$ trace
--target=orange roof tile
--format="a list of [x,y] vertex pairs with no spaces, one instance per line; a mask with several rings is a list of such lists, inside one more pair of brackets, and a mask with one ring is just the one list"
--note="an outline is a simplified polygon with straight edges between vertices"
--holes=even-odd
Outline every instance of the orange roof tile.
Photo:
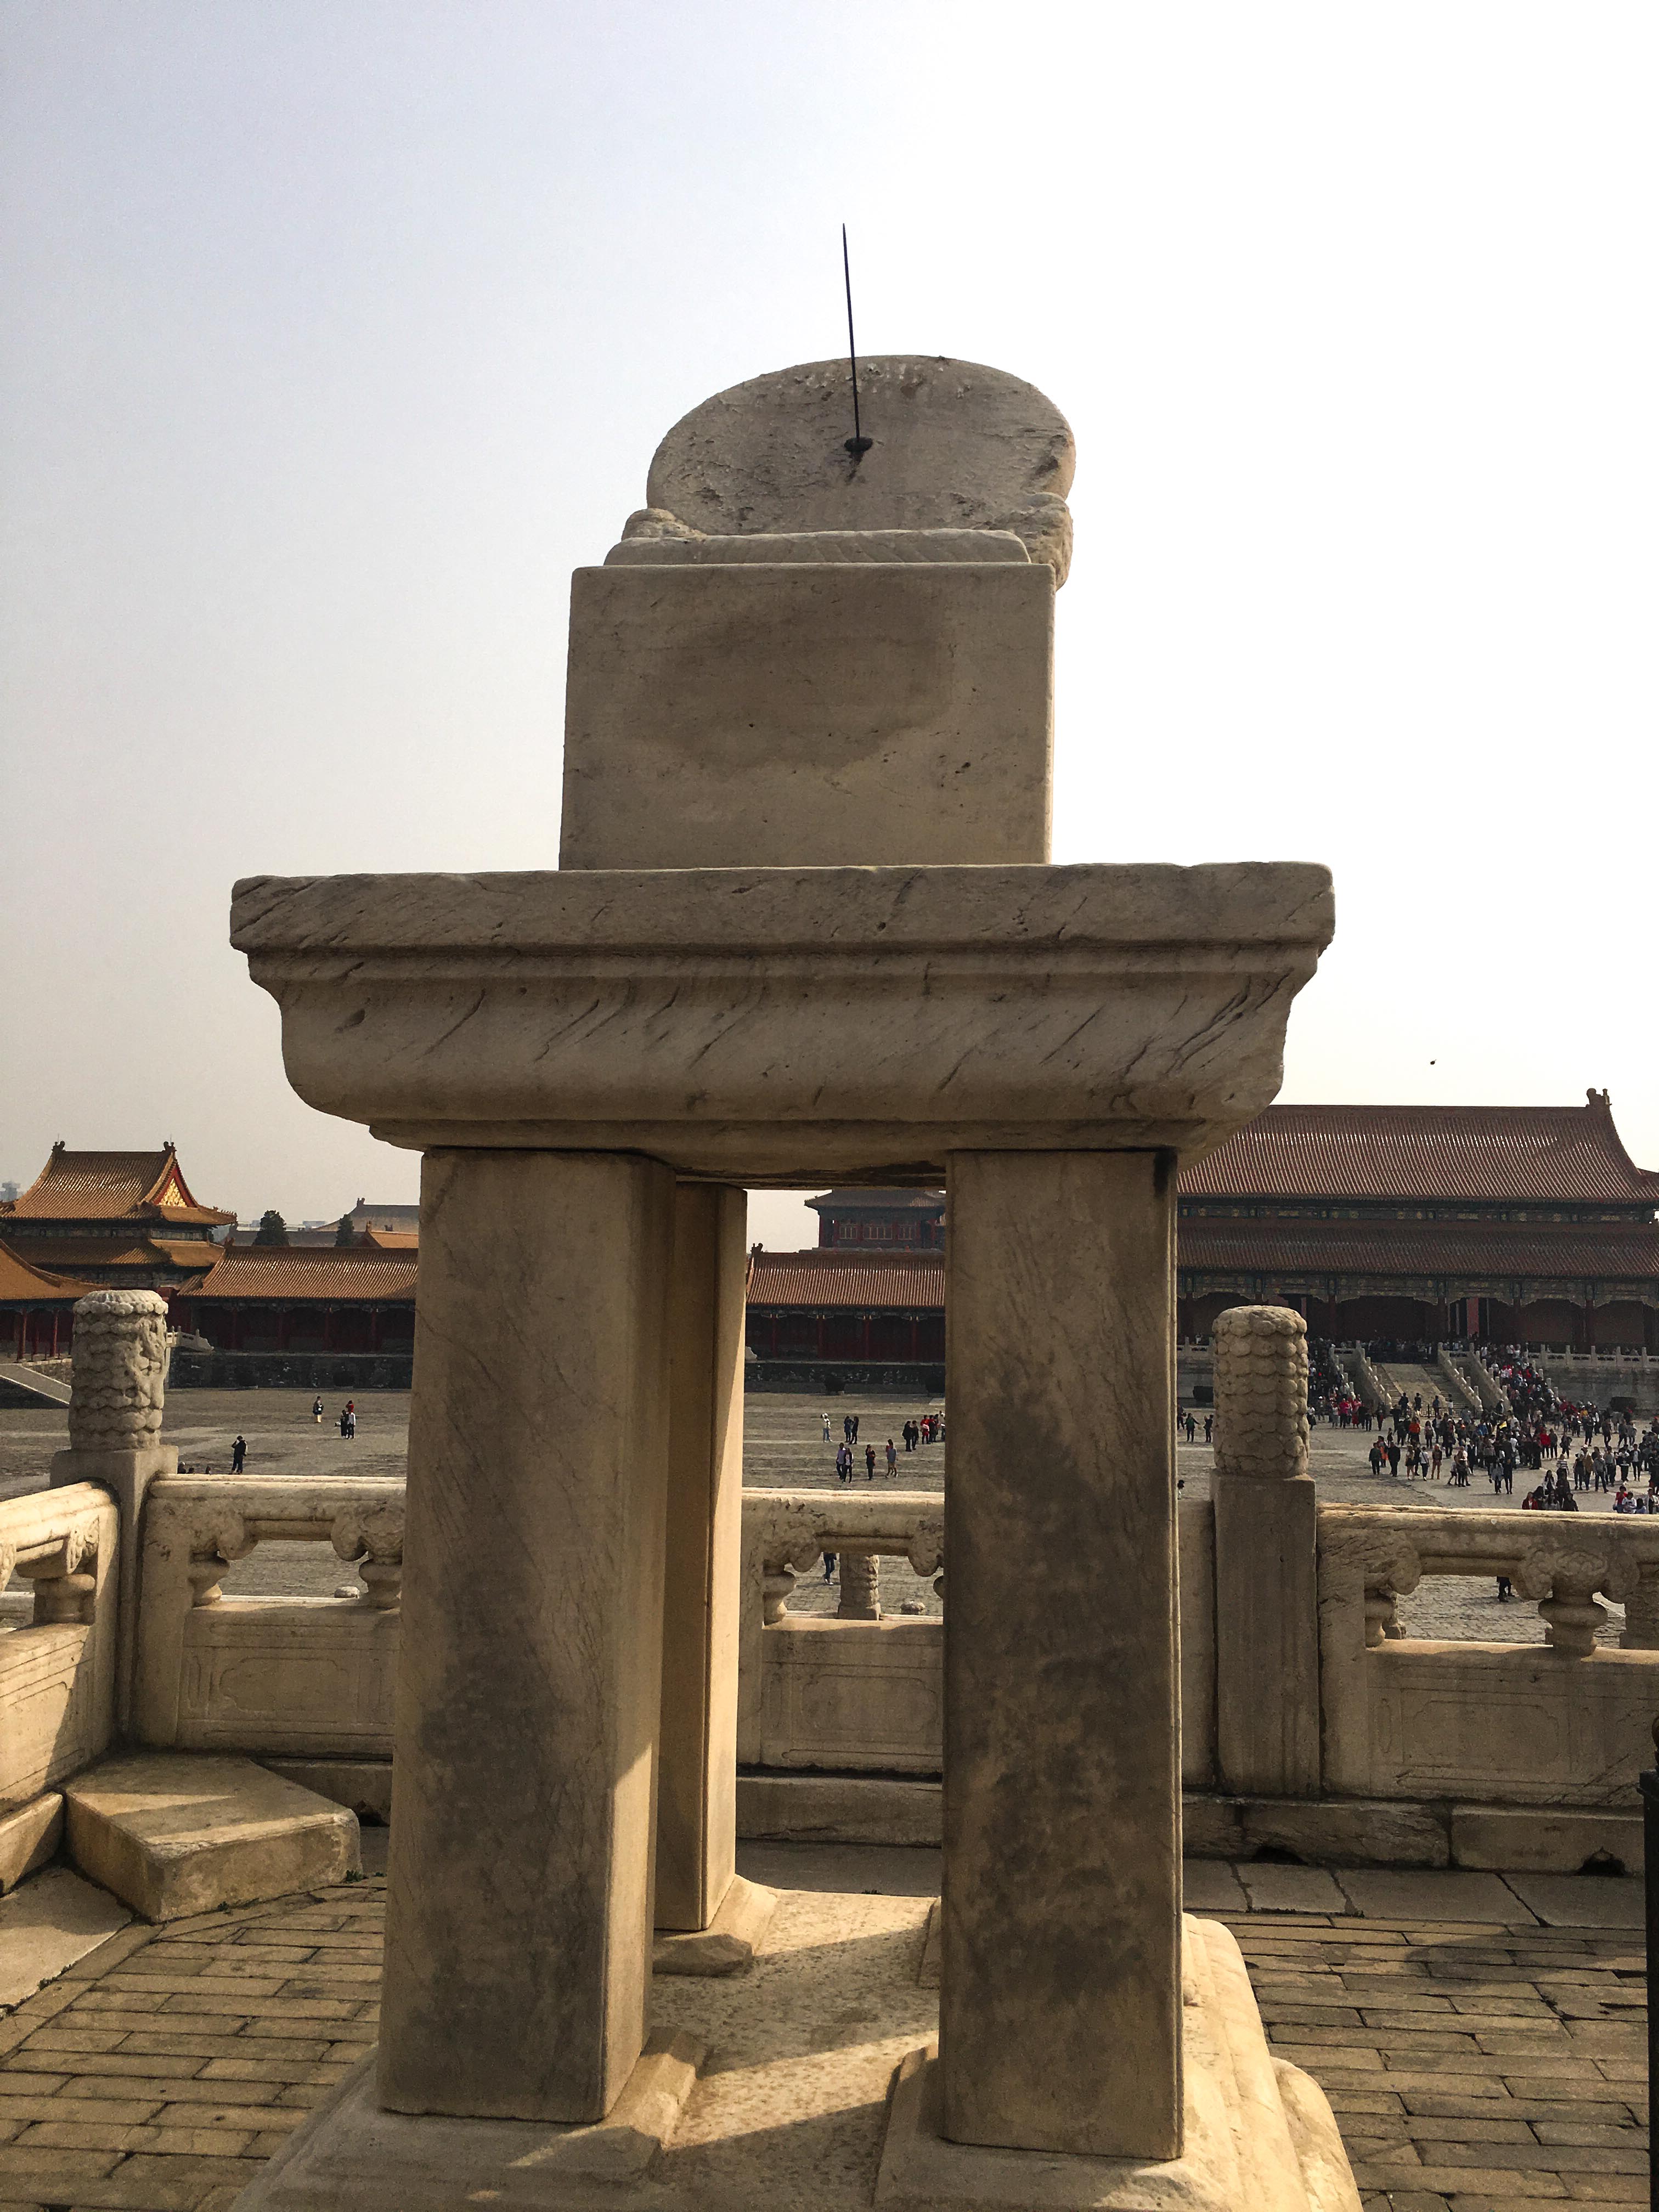
[[94,1286],[63,1278],[31,1267],[4,1244],[0,1244],[0,1305],[37,1304],[66,1304],[73,1302],[89,1291]]
[[1651,1284],[1659,1279],[1659,1224],[1447,1221],[1328,1220],[1291,1218],[1187,1218],[1177,1223],[1177,1266],[1182,1271],[1239,1273],[1269,1277],[1280,1271],[1301,1274],[1575,1278]]
[[382,1251],[362,1246],[325,1249],[247,1245],[226,1249],[204,1279],[187,1294],[192,1300],[279,1298],[292,1301],[359,1300],[385,1302],[415,1298],[418,1258],[413,1251]]
[[1182,1172],[1179,1188],[1184,1197],[1285,1197],[1413,1201],[1621,1203],[1659,1206],[1659,1174],[1636,1168],[1623,1148],[1605,1092],[1591,1092],[1585,1106],[1557,1108],[1437,1106],[1273,1105],[1200,1163]]
[[945,1207],[947,1194],[940,1188],[836,1188],[821,1195],[805,1200],[808,1207],[817,1210],[866,1207],[890,1212],[909,1210],[939,1212]]
[[416,1251],[419,1243],[418,1231],[381,1231],[371,1228],[364,1231],[364,1242],[368,1248],[386,1251]]
[[154,1152],[72,1152],[59,1142],[36,1182],[18,1197],[12,1210],[15,1218],[58,1221],[127,1218],[156,1220],[172,1226],[219,1224],[234,1221],[234,1214],[198,1205],[184,1181],[174,1147],[169,1144]]
[[789,1253],[757,1252],[752,1255],[747,1297],[750,1304],[829,1308],[943,1310],[945,1297],[944,1255],[922,1252],[882,1254],[823,1248]]

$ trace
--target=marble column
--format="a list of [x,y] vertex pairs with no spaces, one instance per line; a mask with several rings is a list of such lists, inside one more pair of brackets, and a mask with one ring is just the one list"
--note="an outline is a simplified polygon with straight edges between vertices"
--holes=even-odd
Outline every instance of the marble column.
[[656,1923],[661,1929],[690,1932],[708,1928],[726,1896],[735,1870],[736,1772],[741,1543],[746,1194],[742,1188],[683,1182],[677,1189],[670,1323],[671,1370],[667,1578],[665,1589],[657,1838]]
[[1166,2160],[1182,2150],[1180,1775],[1173,1452],[1174,1156],[1165,1152],[954,1152],[950,1158],[944,1903],[940,2049],[945,2135],[960,2143]]
[[382,2105],[404,2112],[589,2123],[606,2113],[629,2080],[647,2029],[668,1433],[668,1298],[675,1186],[669,1169],[629,1155],[455,1150],[428,1152],[422,1174],[422,1254],[410,1431],[379,2094]]

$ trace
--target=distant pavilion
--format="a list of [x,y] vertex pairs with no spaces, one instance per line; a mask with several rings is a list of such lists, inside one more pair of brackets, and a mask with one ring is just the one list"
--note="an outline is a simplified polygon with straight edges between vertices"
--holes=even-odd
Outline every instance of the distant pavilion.
[[184,1178],[172,1141],[148,1152],[71,1152],[60,1139],[37,1180],[7,1206],[0,1207],[0,1237],[25,1267],[73,1279],[89,1287],[147,1289],[168,1294],[203,1276],[219,1255],[213,1231],[234,1226],[235,1214],[197,1203]]
[[1607,1091],[1590,1091],[1583,1107],[1513,1108],[1275,1105],[1180,1178],[1177,1225],[1179,1334],[1205,1337],[1216,1315],[1231,1304],[1267,1301],[1303,1311],[1313,1333],[1340,1341],[1482,1340],[1573,1350],[1607,1347],[1659,1351],[1659,1174],[1636,1167],[1619,1138]]
[[331,1248],[247,1244],[227,1248],[198,1285],[176,1297],[173,1312],[179,1328],[199,1334],[217,1351],[277,1353],[412,1353],[418,1252],[413,1237],[385,1231],[382,1243]]
[[29,1266],[6,1247],[0,1243],[0,1359],[20,1360],[55,1358],[70,1350],[74,1303],[93,1287],[90,1284],[63,1279]]

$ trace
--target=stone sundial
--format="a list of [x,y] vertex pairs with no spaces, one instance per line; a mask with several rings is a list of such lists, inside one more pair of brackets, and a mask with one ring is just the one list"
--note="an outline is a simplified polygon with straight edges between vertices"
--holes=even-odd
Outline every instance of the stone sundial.
[[802,364],[747,380],[707,399],[677,422],[659,444],[648,471],[646,507],[629,520],[626,539],[815,532],[974,531],[1011,532],[1063,583],[1071,556],[1071,520],[1066,501],[1075,468],[1075,442],[1064,416],[1036,386],[1004,371],[942,356],[882,356],[859,362],[859,390],[871,449],[855,457],[846,449],[852,401],[846,360]]

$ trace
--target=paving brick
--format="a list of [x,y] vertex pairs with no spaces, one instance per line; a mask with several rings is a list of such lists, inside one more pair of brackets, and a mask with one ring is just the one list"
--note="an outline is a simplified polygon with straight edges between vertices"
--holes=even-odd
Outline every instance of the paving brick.
[[1413,2140],[1424,2143],[1504,2144],[1522,2147],[1535,2154],[1538,2142],[1530,2127],[1525,2122],[1509,2116],[1505,2106],[1499,2105],[1492,2112],[1469,2116],[1435,2116],[1415,2112],[1402,2117],[1402,2123]]
[[[1565,2199],[1568,2194],[1562,2178],[1552,2172],[1521,2173],[1493,2169],[1470,2169],[1464,2171],[1427,2165],[1415,2179],[1417,2187],[1451,2198],[1460,2207],[1464,2200],[1455,2192],[1470,2191],[1503,2202],[1511,2199]],[[1362,2188],[1389,2188],[1388,2169],[1355,2166],[1355,2179]]]
[[302,1999],[253,1994],[247,1987],[221,1990],[204,1987],[199,1983],[191,1989],[167,1996],[157,2008],[168,2019],[194,2014],[237,2017],[276,2018],[312,2021],[350,2019],[360,2010],[357,2002],[350,1998],[319,1997]]
[[1572,2120],[1537,2119],[1533,2123],[1540,2143],[1633,2145],[1639,2149],[1646,2149],[1647,2136],[1646,2128],[1632,2124],[1621,2128],[1609,2124]]
[[1542,2168],[1552,2172],[1583,2172],[1622,2173],[1648,2171],[1646,2152],[1643,2148],[1555,2144],[1546,2148],[1535,2142],[1526,2148],[1493,2144],[1437,2144],[1433,2150],[1435,2162],[1449,2166],[1478,2165],[1492,2168]]
[[219,2104],[175,2103],[162,2107],[157,2117],[157,2124],[177,2129],[207,2128],[233,2130],[250,2133],[292,2128],[303,2116],[303,2112],[286,2106],[240,2103],[233,2095]]
[[1570,2197],[1576,2203],[1644,2204],[1649,2202],[1648,2185],[1641,2176],[1621,2176],[1571,2175],[1566,2177]]
[[[127,2094],[118,2085],[125,2077],[187,2076],[199,2070],[201,2061],[191,2055],[166,2056],[136,2053],[123,2049],[116,2051],[69,2054],[49,2054],[61,2067],[70,2056],[74,2061],[70,2069],[78,2078],[106,2080],[112,2084],[107,2094],[118,2095]],[[19,2053],[15,2063],[32,2057],[33,2053]]]
[[22,2185],[49,2201],[82,2203],[84,2185],[106,2178],[118,2163],[119,2154],[93,2150],[31,2149],[16,2142],[0,2147],[0,2193],[15,2197]]
[[[121,2081],[71,2081],[69,2094],[98,2095],[106,2086],[116,2096],[147,2094],[161,2103],[214,2104],[233,2101],[223,2081],[170,2076],[144,2082],[143,2088]],[[263,2105],[276,2101],[277,2084],[252,2082],[235,2084],[234,2101],[250,2105]]]
[[24,2047],[32,2051],[100,2053],[115,2050],[124,2044],[130,2031],[120,2026],[105,2028],[68,2025],[59,2021],[33,2031]]
[[[131,2033],[121,2048],[137,2056],[148,2052],[174,2055],[192,2055],[204,2061],[223,2057],[248,2057],[250,2047],[241,2034],[214,2033],[182,2027],[173,2031],[146,2028]],[[296,2063],[324,2057],[331,2045],[325,2040],[303,2041],[297,2039],[283,2046],[283,2060]]]
[[66,2203],[72,2203],[75,2212],[203,2212],[212,2191],[222,2189],[239,2191],[252,2179],[250,2166],[239,2158],[176,2155],[144,2152],[130,2156],[103,2180],[82,2183]]
[[21,2094],[13,2094],[14,2083],[0,2075],[0,2117],[23,2122],[84,2119],[108,2124],[135,2124],[149,2119],[164,2100],[161,2098],[125,2094],[133,2085],[117,2085],[115,2096],[79,2097],[68,2087],[54,2094],[38,2094],[28,2077],[17,2077]]
[[[122,1990],[164,1996],[178,1994],[193,1996],[201,1990],[204,1978],[199,1972],[192,1976],[165,1972],[146,1975],[124,1971],[110,1975],[102,1984],[104,1990]],[[282,1986],[283,1976],[266,1974],[236,1978],[235,2001],[246,2008],[250,1999],[276,1997]]]

